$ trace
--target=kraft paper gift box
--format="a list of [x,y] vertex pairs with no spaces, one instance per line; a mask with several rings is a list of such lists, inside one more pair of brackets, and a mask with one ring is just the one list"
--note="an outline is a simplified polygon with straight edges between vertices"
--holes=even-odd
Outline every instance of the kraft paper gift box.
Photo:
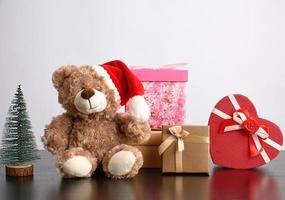
[[183,126],[163,126],[162,133],[162,142],[158,149],[161,156],[162,154],[162,172],[165,173],[171,172],[176,173],[209,173],[209,126],[199,126],[185,125]]
[[142,152],[144,161],[142,169],[143,168],[161,168],[161,158],[158,153],[158,147],[161,143],[161,131],[153,131],[152,130],[150,139],[147,142],[137,145],[129,143],[139,149]]
[[[186,107],[185,109],[186,90],[186,86],[188,79],[188,69],[187,71],[188,64],[184,63],[180,63],[182,64],[167,65],[159,67],[152,67],[130,66],[130,68],[135,75],[139,78],[143,85],[145,90],[144,96],[147,102],[150,106],[151,112],[151,116],[149,121],[152,129],[156,129],[161,130],[163,124],[171,125],[184,123],[185,115]],[[127,106],[125,110],[128,110]]]

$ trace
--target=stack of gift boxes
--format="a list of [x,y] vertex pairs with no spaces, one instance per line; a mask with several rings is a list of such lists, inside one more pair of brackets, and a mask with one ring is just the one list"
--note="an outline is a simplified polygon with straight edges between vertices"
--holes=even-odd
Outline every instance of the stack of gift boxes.
[[[186,90],[188,79],[188,75],[187,64],[180,64],[170,65],[159,67],[131,67],[133,73],[141,80],[145,90],[145,94],[144,96],[148,104],[150,105],[151,115],[149,122],[152,129],[151,139],[145,143],[135,146],[140,149],[144,157],[144,168],[162,168],[163,172],[209,172],[208,157],[208,133],[209,131],[208,126],[190,126],[184,125],[186,114]],[[183,142],[181,150],[177,151],[177,144],[176,144],[178,140]],[[175,133],[170,133],[169,128],[173,128],[175,127],[180,130]],[[187,134],[178,139],[181,130]],[[194,158],[196,162],[192,162]]]
[[255,108],[246,96],[238,95],[230,95],[225,97],[218,102],[214,108],[209,120],[208,125],[202,126],[185,125],[186,107],[186,87],[188,80],[188,65],[182,64],[169,65],[160,67],[131,67],[132,71],[141,81],[145,89],[145,98],[150,106],[151,112],[151,117],[149,121],[152,131],[150,140],[142,144],[135,146],[143,152],[144,160],[143,168],[162,168],[162,172],[187,173],[209,173],[209,153],[215,165],[238,169],[245,169],[254,168],[265,164],[274,159],[278,154],[282,148],[283,140],[281,131],[278,126],[269,121],[259,118]]

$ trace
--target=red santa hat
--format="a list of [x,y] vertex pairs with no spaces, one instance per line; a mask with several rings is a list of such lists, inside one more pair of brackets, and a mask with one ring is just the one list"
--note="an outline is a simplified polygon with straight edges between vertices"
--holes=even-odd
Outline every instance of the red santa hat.
[[150,111],[148,106],[143,96],[144,94],[144,89],[142,84],[139,80],[129,69],[123,61],[116,60],[102,64],[98,66],[94,66],[95,70],[99,75],[104,77],[105,81],[109,88],[114,90],[115,96],[116,101],[121,105],[127,105],[129,109],[130,114],[138,121],[142,122],[148,120],[150,116]]

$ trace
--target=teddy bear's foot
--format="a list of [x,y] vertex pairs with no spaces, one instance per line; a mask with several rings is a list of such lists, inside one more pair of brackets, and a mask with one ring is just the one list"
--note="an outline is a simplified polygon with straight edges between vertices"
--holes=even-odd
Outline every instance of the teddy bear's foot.
[[122,178],[130,178],[136,175],[141,167],[142,167],[143,161],[143,157],[141,152],[136,148],[132,146],[131,146],[123,144],[116,146],[112,149],[104,156],[103,161],[103,169],[106,175],[107,176],[113,178],[121,179]]
[[72,148],[65,151],[58,157],[57,161],[57,165],[61,174],[65,177],[90,177],[95,170],[96,170],[97,164],[97,160],[89,151],[84,149],[80,147],[76,148]]

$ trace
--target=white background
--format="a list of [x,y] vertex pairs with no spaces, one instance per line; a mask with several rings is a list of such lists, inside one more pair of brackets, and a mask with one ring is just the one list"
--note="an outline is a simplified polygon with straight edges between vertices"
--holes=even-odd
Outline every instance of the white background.
[[156,65],[183,62],[191,63],[189,70],[190,79],[187,97],[187,123],[196,124],[206,124],[212,108],[221,97],[231,93],[241,93],[247,95],[255,104],[260,115],[275,122],[285,129],[285,83],[284,79],[285,73],[285,0],[241,0],[237,1],[221,0],[183,0],[179,1],[167,0],[123,0],[117,1],[77,0],[0,0],[0,130],[2,130],[9,104],[18,84],[23,84],[25,96],[39,147],[43,148],[40,140],[45,124],[49,123],[52,117],[63,112],[57,101],[57,94],[51,83],[51,74],[59,66],[65,64],[96,64],[115,59],[120,59],[131,65]]

